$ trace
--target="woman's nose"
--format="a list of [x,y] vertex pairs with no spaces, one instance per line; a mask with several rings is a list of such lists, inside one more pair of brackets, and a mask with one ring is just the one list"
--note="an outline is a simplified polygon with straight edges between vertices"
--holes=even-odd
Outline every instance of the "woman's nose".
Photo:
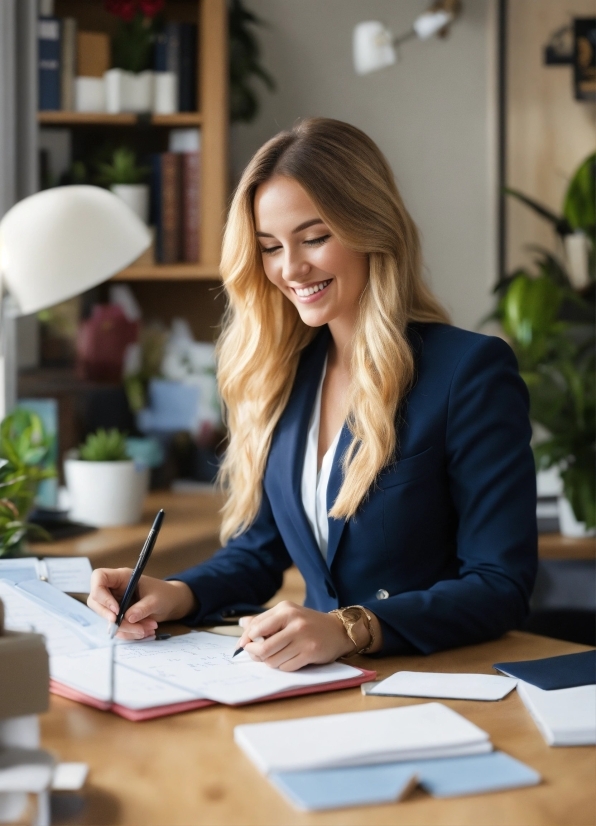
[[290,282],[298,280],[305,277],[310,270],[310,265],[299,253],[288,249],[284,254],[282,269],[282,276],[285,281]]

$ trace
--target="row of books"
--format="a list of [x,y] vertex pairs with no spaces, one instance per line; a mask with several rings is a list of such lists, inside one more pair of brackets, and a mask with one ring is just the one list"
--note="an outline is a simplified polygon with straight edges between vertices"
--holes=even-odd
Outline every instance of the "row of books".
[[[78,31],[76,18],[40,17],[38,23],[38,56],[39,110],[75,110],[75,78],[80,77],[102,78],[111,67],[111,51],[109,35],[101,32]],[[189,23],[169,22],[156,37],[152,62],[153,72],[173,72],[177,79],[177,112],[197,111],[197,25]]]
[[156,228],[155,258],[157,263],[197,262],[200,257],[200,200],[201,154],[196,152],[168,152],[151,155],[151,222]]

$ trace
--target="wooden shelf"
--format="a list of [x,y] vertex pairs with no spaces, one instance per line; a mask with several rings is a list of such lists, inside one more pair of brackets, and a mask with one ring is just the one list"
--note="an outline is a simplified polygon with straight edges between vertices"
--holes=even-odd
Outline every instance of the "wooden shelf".
[[167,115],[140,115],[128,113],[111,114],[107,113],[91,113],[64,111],[42,111],[37,114],[38,124],[43,125],[59,125],[70,126],[85,125],[96,126],[100,125],[109,126],[132,126],[140,124],[149,124],[154,126],[171,127],[198,126],[202,124],[202,115],[198,112],[184,112]]
[[128,281],[135,280],[219,280],[220,276],[218,268],[214,266],[189,263],[175,263],[177,264],[135,265],[131,266],[113,276],[113,280],[124,280]]

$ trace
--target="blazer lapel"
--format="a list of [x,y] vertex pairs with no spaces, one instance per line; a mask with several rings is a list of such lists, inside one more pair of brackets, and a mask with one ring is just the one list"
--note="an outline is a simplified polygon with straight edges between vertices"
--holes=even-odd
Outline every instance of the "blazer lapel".
[[[327,508],[328,512],[332,508],[340,489],[343,479],[343,473],[341,464],[341,460],[349,445],[351,440],[351,434],[349,428],[344,423],[335,453],[327,489]],[[335,555],[346,523],[346,519],[337,519],[329,517],[329,527],[327,557],[327,565],[330,569]]]
[[305,352],[299,366],[293,390],[285,410],[280,420],[270,458],[270,469],[274,471],[274,480],[279,483],[285,507],[304,546],[311,558],[315,558],[317,567],[324,571],[325,565],[302,504],[301,483],[308,427],[328,347],[329,333],[326,327],[316,338]]

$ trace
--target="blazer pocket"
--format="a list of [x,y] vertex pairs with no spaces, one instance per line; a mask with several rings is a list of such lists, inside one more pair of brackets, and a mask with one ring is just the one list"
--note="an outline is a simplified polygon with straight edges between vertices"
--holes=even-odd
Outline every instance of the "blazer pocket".
[[425,476],[435,468],[435,449],[431,446],[422,452],[399,460],[387,470],[382,473],[378,481],[378,487],[384,490],[399,485],[412,481]]

